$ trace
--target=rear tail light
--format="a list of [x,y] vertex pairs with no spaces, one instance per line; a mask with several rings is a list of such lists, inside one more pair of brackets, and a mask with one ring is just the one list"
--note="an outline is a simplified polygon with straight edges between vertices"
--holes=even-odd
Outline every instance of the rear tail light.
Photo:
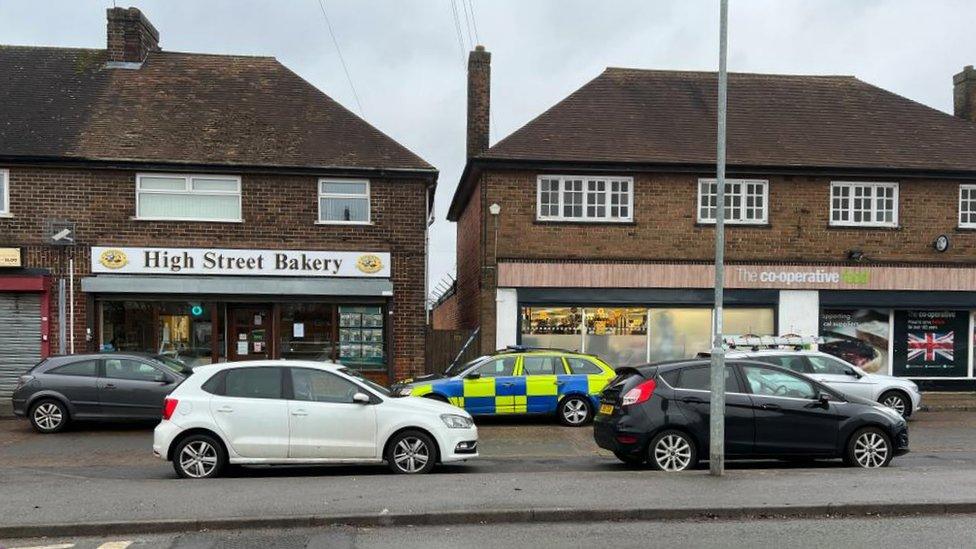
[[162,419],[165,420],[169,420],[174,412],[178,404],[178,399],[170,398],[166,397],[163,404]]
[[644,382],[633,388],[626,393],[623,398],[622,403],[623,406],[638,404],[645,402],[651,397],[656,386],[656,382],[652,379]]

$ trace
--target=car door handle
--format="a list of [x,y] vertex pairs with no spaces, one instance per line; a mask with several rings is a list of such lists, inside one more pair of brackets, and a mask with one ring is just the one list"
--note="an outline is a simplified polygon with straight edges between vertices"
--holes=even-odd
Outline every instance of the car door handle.
[[761,405],[761,408],[767,410],[781,410],[781,406],[776,404],[769,403],[765,403]]
[[706,402],[697,397],[683,397],[680,401],[687,403],[703,403]]
[[225,413],[229,413],[233,412],[233,408],[226,406],[220,408],[219,409],[218,407],[217,412]]
[[111,383],[108,383],[103,386],[104,389],[115,389],[116,387],[116,385]]
[[306,411],[302,410],[296,410],[291,413],[291,415],[296,416],[307,416],[308,414]]
[[563,381],[557,381],[554,383],[558,386],[561,386],[565,384],[565,382]]
[[514,383],[512,382],[505,382],[501,384],[505,387],[510,387],[514,385]]

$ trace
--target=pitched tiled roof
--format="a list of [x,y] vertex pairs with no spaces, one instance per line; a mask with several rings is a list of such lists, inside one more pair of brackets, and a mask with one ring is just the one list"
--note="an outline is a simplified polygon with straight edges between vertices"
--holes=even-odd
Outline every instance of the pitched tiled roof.
[[[946,171],[970,172],[976,176],[976,125],[848,76],[813,76],[730,73],[728,89],[727,162],[730,167],[762,168]],[[717,73],[610,68],[473,160],[477,162],[512,161],[587,164],[623,164],[693,166],[711,167],[716,157]],[[457,219],[467,201],[473,183],[461,180],[447,217]]]
[[[840,167],[976,171],[976,125],[848,76],[804,76],[731,73],[728,88],[728,163],[732,165],[792,167]],[[715,162],[717,86],[717,73],[643,70],[611,68],[482,154],[483,159],[700,164]]]
[[105,50],[0,46],[0,158],[35,157],[170,163],[295,167],[434,170],[429,164],[322,93],[273,58],[152,51],[140,69],[105,68]]

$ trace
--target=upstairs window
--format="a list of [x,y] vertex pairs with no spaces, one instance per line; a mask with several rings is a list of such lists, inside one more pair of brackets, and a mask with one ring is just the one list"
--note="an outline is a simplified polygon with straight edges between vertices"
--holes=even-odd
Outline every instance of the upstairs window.
[[[768,220],[768,180],[725,179],[725,209],[724,214],[725,222],[729,224],[766,224]],[[717,207],[717,179],[699,179],[698,200],[698,223],[707,224],[712,224],[716,223]]]
[[136,206],[138,219],[153,220],[171,220],[237,222],[242,221],[241,193],[241,179],[235,176],[200,175],[139,174],[137,178]]
[[321,179],[319,183],[319,223],[330,224],[370,224],[370,191],[369,182],[365,180],[355,180]]
[[560,176],[539,176],[537,183],[537,220],[544,221],[602,222],[628,222],[633,220],[633,179],[628,177]]
[[830,214],[830,225],[835,226],[898,227],[898,183],[831,182]]
[[976,185],[960,185],[959,202],[959,227],[964,228],[976,228]]
[[9,195],[9,171],[0,169],[0,216],[8,215],[10,214]]

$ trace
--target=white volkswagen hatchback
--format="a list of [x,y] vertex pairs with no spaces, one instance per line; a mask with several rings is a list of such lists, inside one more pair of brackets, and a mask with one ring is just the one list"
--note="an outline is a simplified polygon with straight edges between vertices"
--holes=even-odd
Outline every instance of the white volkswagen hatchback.
[[394,397],[383,387],[342,366],[329,363],[283,360],[224,363],[199,367],[165,399],[162,422],[154,430],[153,454],[172,463],[178,476],[186,478],[208,478],[218,476],[227,464],[295,464],[388,463],[393,472],[411,474],[430,472],[436,463],[461,461],[477,457],[477,430],[468,412],[448,404],[427,399]]

